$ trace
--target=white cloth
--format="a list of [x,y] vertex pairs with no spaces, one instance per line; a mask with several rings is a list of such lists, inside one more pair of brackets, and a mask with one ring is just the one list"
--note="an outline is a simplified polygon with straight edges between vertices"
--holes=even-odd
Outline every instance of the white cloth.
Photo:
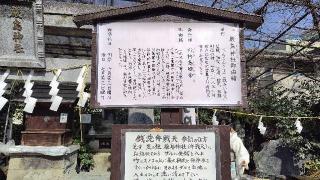
[[[244,170],[244,169],[248,169],[248,165],[250,161],[250,159],[249,154],[247,150],[243,144],[242,140],[238,137],[236,132],[231,132],[230,135],[230,145],[231,149],[234,153],[235,155],[235,159],[236,165],[238,169],[238,173],[243,174]],[[240,163],[244,161],[246,163],[246,167],[242,167]]]

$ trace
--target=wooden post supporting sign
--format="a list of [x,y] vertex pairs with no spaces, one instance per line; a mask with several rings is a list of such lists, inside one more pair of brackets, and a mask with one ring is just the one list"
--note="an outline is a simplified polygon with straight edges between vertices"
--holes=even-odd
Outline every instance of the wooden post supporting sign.
[[161,125],[175,125],[182,124],[182,109],[180,108],[162,108],[161,111],[160,117]]

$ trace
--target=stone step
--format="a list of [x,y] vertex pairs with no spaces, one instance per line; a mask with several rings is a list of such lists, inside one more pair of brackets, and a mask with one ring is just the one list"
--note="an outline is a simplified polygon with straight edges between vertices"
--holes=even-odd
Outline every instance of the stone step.
[[110,180],[110,173],[108,173],[97,175],[93,175],[89,172],[85,173],[80,172],[82,173],[77,174],[69,175],[67,179],[70,180]]

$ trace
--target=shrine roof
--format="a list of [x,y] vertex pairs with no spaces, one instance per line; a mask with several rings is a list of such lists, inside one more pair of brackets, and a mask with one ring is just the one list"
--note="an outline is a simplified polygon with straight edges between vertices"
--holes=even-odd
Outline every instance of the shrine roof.
[[148,16],[166,14],[171,14],[179,16],[182,15],[191,19],[195,19],[201,21],[216,21],[238,23],[250,29],[257,29],[263,22],[263,18],[259,15],[237,12],[221,9],[181,2],[170,0],[158,0],[156,1],[148,1],[148,2],[132,6],[109,9],[96,12],[85,13],[74,16],[74,22],[79,26],[90,24],[94,24],[102,22],[110,22],[128,20],[140,19]]

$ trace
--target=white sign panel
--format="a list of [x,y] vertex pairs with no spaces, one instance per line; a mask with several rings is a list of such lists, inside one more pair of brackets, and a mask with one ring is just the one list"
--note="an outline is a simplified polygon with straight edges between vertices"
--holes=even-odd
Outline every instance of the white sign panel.
[[225,106],[238,106],[242,104],[241,91],[241,78],[239,28],[237,24],[217,23],[146,23],[116,22],[118,23],[98,24],[97,27],[97,91],[96,98],[99,106]]
[[67,123],[68,115],[67,113],[60,113],[60,123]]
[[172,179],[176,180],[195,179],[202,179],[215,180],[217,172],[216,169],[215,132],[134,132],[125,132],[125,158],[124,167],[125,165],[124,180],[131,180],[133,179],[146,180],[150,179],[155,180]]
[[84,124],[90,124],[91,122],[91,114],[81,114],[81,123]]

